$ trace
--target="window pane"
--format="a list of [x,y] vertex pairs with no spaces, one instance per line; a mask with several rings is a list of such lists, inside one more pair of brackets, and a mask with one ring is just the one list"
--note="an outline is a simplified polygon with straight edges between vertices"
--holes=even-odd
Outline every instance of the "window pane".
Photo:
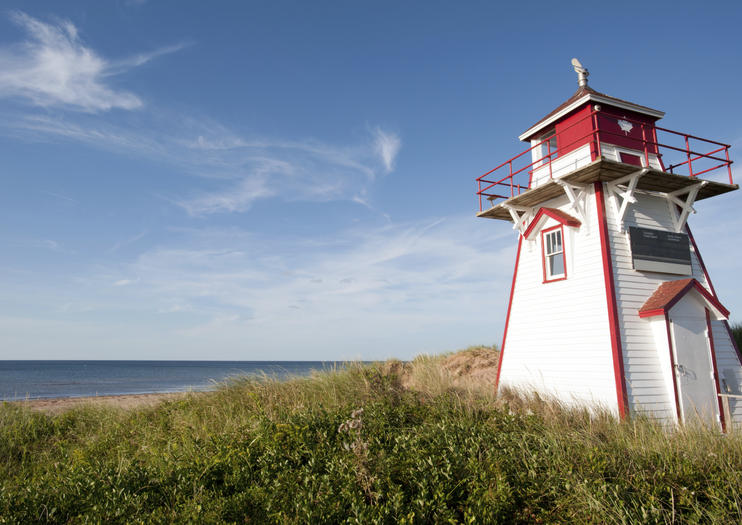
[[554,252],[559,252],[563,251],[562,246],[561,231],[557,231],[555,232],[554,233]]
[[549,257],[549,277],[558,277],[564,275],[564,254],[558,254]]

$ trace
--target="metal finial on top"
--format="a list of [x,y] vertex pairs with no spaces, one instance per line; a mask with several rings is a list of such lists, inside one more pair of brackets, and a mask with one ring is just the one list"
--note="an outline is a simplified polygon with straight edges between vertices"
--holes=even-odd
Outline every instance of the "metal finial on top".
[[579,60],[577,58],[573,58],[571,62],[575,71],[578,76],[578,83],[581,88],[587,86],[589,73],[587,69],[583,67]]

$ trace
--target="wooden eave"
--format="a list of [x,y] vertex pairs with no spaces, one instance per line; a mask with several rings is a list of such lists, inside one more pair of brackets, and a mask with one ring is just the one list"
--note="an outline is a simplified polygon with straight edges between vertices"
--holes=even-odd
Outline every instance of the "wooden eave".
[[[702,181],[707,183],[699,190],[696,200],[712,197],[739,189],[739,184],[728,184],[664,172],[650,168],[638,181],[637,189],[665,193],[669,193],[677,190],[695,185]],[[504,205],[535,208],[540,206],[547,201],[564,195],[564,188],[552,179],[547,183],[525,191],[518,195],[501,202],[489,209],[478,213],[478,217],[497,219],[511,221],[511,215]],[[576,184],[589,184],[597,181],[610,182],[637,171],[638,166],[604,159],[599,159],[568,174],[558,180]]]

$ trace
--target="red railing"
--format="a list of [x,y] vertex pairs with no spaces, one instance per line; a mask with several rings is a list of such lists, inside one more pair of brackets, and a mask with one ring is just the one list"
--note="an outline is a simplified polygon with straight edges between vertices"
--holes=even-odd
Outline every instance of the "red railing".
[[[624,117],[620,118],[593,109],[590,114],[563,129],[556,135],[559,148],[552,148],[550,141],[554,136],[548,138],[504,162],[476,179],[478,187],[479,209],[483,210],[483,198],[492,201],[511,198],[530,188],[534,172],[538,171],[541,178],[548,170],[549,179],[553,177],[554,161],[583,146],[589,145],[591,161],[601,157],[601,143],[612,145],[611,137],[617,137],[619,143],[628,144],[617,146],[622,150],[628,150],[643,156],[643,166],[650,166],[650,162],[657,164],[665,172],[695,177],[726,167],[729,183],[733,184],[731,165],[729,154],[730,145],[659,127],[643,122]],[[606,128],[604,123],[609,121],[620,122],[632,129],[637,125],[641,132],[641,139],[636,132],[629,138],[629,132],[619,133]],[[575,134],[575,127],[583,123],[590,118],[590,130],[564,143],[568,136]],[[710,147],[710,151],[703,153],[694,149],[704,149]],[[540,151],[541,155],[532,155],[533,150]]]

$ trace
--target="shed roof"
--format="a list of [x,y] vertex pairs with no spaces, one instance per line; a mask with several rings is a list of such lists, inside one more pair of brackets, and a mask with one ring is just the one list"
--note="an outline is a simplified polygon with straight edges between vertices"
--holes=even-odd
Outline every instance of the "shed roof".
[[673,281],[668,281],[661,284],[639,310],[639,316],[643,318],[667,313],[685,294],[692,290],[697,291],[705,302],[723,318],[729,317],[729,311],[704,287],[695,278],[687,278]]

